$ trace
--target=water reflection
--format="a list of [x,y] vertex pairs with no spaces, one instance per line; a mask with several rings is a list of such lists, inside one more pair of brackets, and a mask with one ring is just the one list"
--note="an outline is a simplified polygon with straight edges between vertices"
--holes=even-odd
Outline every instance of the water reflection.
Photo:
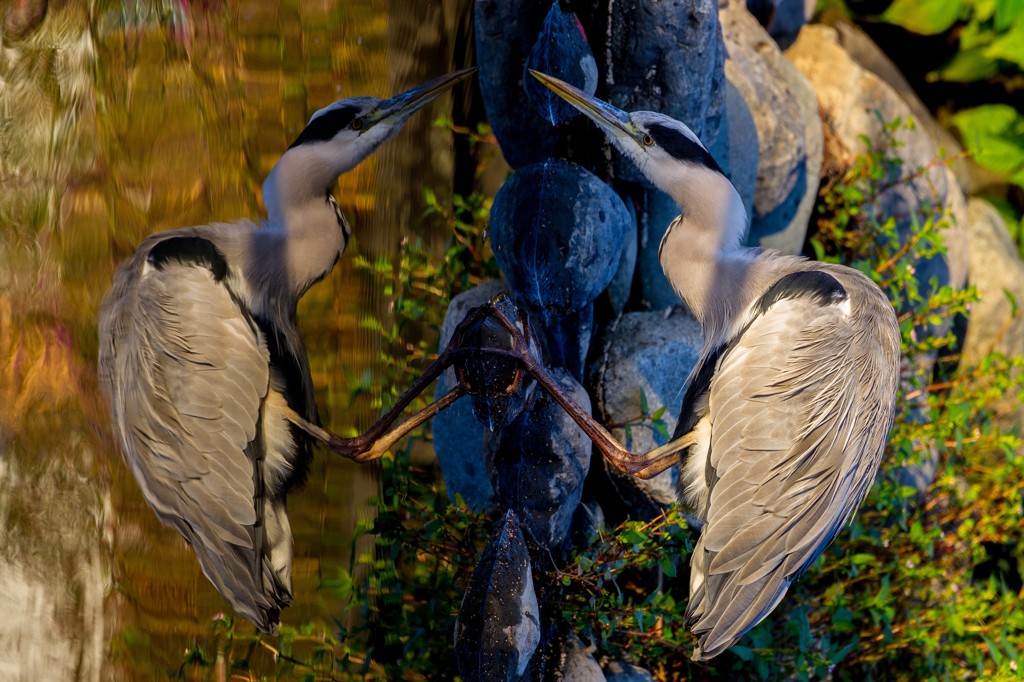
[[[36,1],[10,4],[47,9],[36,27],[6,34],[0,46],[0,548],[0,610],[0,679],[135,679],[161,677],[178,668],[184,649],[209,632],[208,620],[226,607],[177,533],[158,524],[116,451],[95,379],[96,311],[116,266],[150,231],[261,214],[259,189],[265,175],[314,110],[340,97],[359,93],[385,96],[451,69],[471,5],[467,0],[408,4],[401,0],[285,1],[152,0],[138,3]],[[370,259],[393,252],[401,236],[424,231],[418,224],[423,186],[443,187],[451,176],[450,134],[429,124],[446,107],[446,97],[354,172],[345,175],[335,194],[355,227],[355,248]],[[388,300],[373,281],[350,266],[350,256],[303,300],[298,314],[324,419],[336,431],[368,426],[377,410],[370,395],[349,406],[348,377],[375,370],[380,337],[358,326],[362,315],[386,316]],[[354,519],[371,512],[366,500],[377,488],[371,472],[318,453],[305,491],[289,499],[295,541],[295,602],[283,622],[329,621],[340,610],[316,587],[347,562]],[[438,243],[443,236],[419,234]]]

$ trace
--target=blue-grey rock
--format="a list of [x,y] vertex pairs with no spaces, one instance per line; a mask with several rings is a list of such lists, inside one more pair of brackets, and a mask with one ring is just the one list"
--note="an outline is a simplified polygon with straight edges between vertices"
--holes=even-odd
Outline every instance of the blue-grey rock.
[[[1019,304],[1024,301],[1024,265],[1004,219],[993,205],[982,199],[972,198],[967,207],[970,243],[970,258],[969,283],[977,289],[980,299],[972,304],[962,351],[961,368],[975,367],[989,352],[996,351],[1011,357],[1024,355],[1024,318],[1015,312],[1011,297]],[[994,402],[996,411],[1005,426],[1024,423],[1024,408],[1011,391]]]
[[[574,12],[561,9],[559,0],[554,0],[526,62],[527,68],[556,77],[592,95],[596,92],[598,77],[597,66],[582,26]],[[576,118],[578,112],[564,100],[527,73],[522,78],[530,100],[550,124],[556,126]]]
[[[489,512],[496,508],[497,499],[484,463],[484,446],[487,430],[475,417],[472,402],[468,396],[464,396],[435,416],[431,422],[434,448],[450,499],[454,501],[456,493],[460,495],[471,509],[480,512]],[[444,373],[438,381],[437,396],[441,395],[454,387],[454,374]]]
[[758,138],[757,177],[748,243],[773,248],[793,254],[802,252],[809,220],[817,194],[822,158],[822,132],[814,92],[807,80],[781,52],[764,29],[747,10],[745,0],[724,0],[720,16],[724,39],[730,53],[724,69],[728,78],[745,101],[753,117]]
[[629,225],[629,214],[618,195],[594,175],[574,163],[560,159],[549,160],[523,167],[514,173],[498,192],[492,205],[490,222],[491,242],[497,263],[515,295],[550,319],[578,310],[594,300],[609,284],[616,271]]
[[606,682],[653,682],[656,680],[649,671],[627,662],[618,660],[607,662],[603,667]]
[[637,213],[639,240],[637,262],[639,293],[641,301],[646,308],[653,310],[660,310],[681,303],[681,299],[672,287],[662,269],[659,256],[659,245],[670,223],[680,215],[681,209],[672,198],[659,190],[648,189],[643,191]]
[[632,200],[627,199],[623,203],[626,208],[630,218],[623,240],[624,245],[621,251],[619,264],[611,282],[606,290],[613,315],[618,316],[624,311],[631,295],[638,254],[638,227],[636,210]]
[[[468,321],[462,331],[461,352],[452,367],[462,387],[470,395],[474,414],[478,421],[492,431],[508,425],[520,414],[536,383],[518,359],[500,353],[513,350],[515,339],[505,325],[491,313]],[[495,300],[494,310],[503,313],[506,319],[516,322],[520,332],[526,335],[532,357],[540,362],[540,349],[531,325],[523,325],[519,310],[506,295]]]
[[[451,500],[458,492],[472,509],[479,511],[489,511],[495,508],[497,499],[485,467],[483,454],[486,429],[475,416],[471,399],[467,395],[434,417],[431,423],[435,453]],[[450,303],[440,332],[439,349],[445,348],[458,324],[472,308],[483,304],[508,290],[504,282],[494,280],[484,282],[454,297]],[[457,384],[454,369],[448,368],[439,379],[435,395],[436,400]]]
[[[485,461],[501,505],[517,511],[523,527],[534,542],[548,548],[557,548],[566,540],[574,512],[581,498],[583,482],[590,466],[591,443],[584,433],[550,395],[542,390],[537,390],[532,403],[514,423],[492,435],[486,445]],[[563,370],[553,369],[551,374],[569,397],[587,413],[591,413],[590,399],[583,387]]]
[[549,7],[546,3],[515,0],[475,0],[475,44],[479,69],[477,77],[488,120],[501,148],[506,162],[514,168],[541,161],[555,154],[560,144],[560,134],[542,115],[536,106],[525,104],[526,96],[523,77],[527,57],[536,41]]
[[756,192],[759,154],[759,145],[756,125],[750,109],[735,85],[726,80],[726,125],[722,128],[716,143],[709,150],[739,193],[748,218],[752,215],[754,198]]
[[[628,111],[645,110],[664,113],[688,125],[707,146],[717,138],[723,116],[725,101],[723,67],[726,54],[720,31],[717,0],[692,0],[688,2],[647,2],[643,0],[617,0],[610,4],[606,73],[608,102]],[[649,185],[632,163],[625,159],[616,159],[616,178]]]
[[455,655],[458,672],[466,682],[517,681],[524,674],[540,641],[540,612],[535,591],[529,555],[516,513],[509,509],[498,523],[473,573],[455,624]]
[[[598,373],[595,395],[596,410],[603,423],[622,423],[641,414],[641,390],[646,397],[648,409],[652,414],[665,405],[663,419],[669,435],[674,431],[683,397],[683,387],[690,371],[696,362],[703,344],[703,332],[698,322],[679,307],[661,311],[636,312],[624,314],[610,334],[604,361]],[[610,467],[606,467],[611,474],[612,481],[628,501],[636,499],[633,490],[640,490],[645,497],[660,505],[667,505],[677,501],[678,468],[674,467],[648,481],[619,475]],[[668,442],[647,425],[632,425],[629,443],[623,426],[611,429],[612,436],[635,452],[643,452]]]
[[589,547],[599,540],[601,533],[606,530],[605,516],[602,508],[595,500],[582,502],[576,507],[570,525],[568,542],[569,546],[579,549],[583,549]]
[[582,380],[585,362],[590,346],[594,324],[594,307],[591,302],[581,308],[556,317],[548,315],[544,315],[544,311],[527,306],[532,319],[546,319],[543,328],[544,345],[548,355],[548,364],[553,367],[563,368],[578,381]]
[[795,41],[800,31],[813,15],[816,4],[815,0],[777,0],[777,6],[773,20],[768,27],[769,33],[781,49],[786,49]]
[[600,666],[594,657],[591,648],[587,647],[575,634],[570,633],[564,636],[558,651],[558,663],[554,678],[564,682],[605,682],[605,676]]

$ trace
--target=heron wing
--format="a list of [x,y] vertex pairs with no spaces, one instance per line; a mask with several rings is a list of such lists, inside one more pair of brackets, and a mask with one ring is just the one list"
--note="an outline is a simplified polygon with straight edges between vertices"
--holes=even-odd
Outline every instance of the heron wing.
[[204,262],[168,259],[158,267],[140,263],[137,256],[133,272],[120,273],[101,321],[102,346],[101,366],[125,455],[148,502],[164,522],[176,527],[192,545],[207,576],[238,611],[265,629],[275,627],[279,608],[287,603],[287,595],[264,594],[264,574],[259,498],[262,494],[258,461],[263,453],[258,438],[261,410],[269,385],[268,351],[261,332],[222,280],[224,273]]
[[700,638],[699,655],[707,659],[728,647],[778,605],[790,583],[808,568],[851,517],[872,482],[891,423],[895,391],[892,343],[880,348],[872,320],[852,321],[842,308],[803,296],[772,301],[725,352],[708,396],[711,437],[707,474],[709,489],[705,526],[692,563],[693,573],[688,621]]

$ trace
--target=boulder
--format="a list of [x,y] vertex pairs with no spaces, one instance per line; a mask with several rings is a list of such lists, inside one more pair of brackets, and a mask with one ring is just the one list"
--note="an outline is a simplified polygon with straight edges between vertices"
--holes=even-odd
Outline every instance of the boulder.
[[[474,415],[474,409],[470,397],[464,396],[434,417],[431,424],[435,452],[451,499],[458,493],[473,510],[488,511],[496,506],[496,497],[485,467],[483,454],[486,429]],[[445,348],[457,326],[471,309],[485,303],[508,289],[504,282],[493,280],[484,282],[454,297],[450,302],[440,333],[439,348]],[[436,400],[457,384],[454,369],[448,368],[439,379],[435,395]]]
[[[647,2],[643,0],[617,0],[611,3],[605,68],[608,102],[627,111],[646,110],[664,113],[688,125],[706,145],[712,144],[718,135],[724,113],[725,95],[723,72],[725,49],[718,24],[717,6],[715,0],[693,0],[689,2]],[[629,160],[616,158],[616,178],[649,186],[646,180]]]
[[[1015,299],[1017,306],[1024,305],[1024,265],[1002,215],[989,203],[980,199],[971,199],[968,203],[968,224],[970,243],[970,258],[969,283],[977,289],[980,299],[971,306],[961,358],[961,368],[975,367],[988,353],[995,351],[1011,356],[1024,355],[1024,318],[1014,314],[1014,307],[1006,293]],[[1007,395],[997,402],[996,409],[1002,415],[1018,422],[1024,417],[1024,412],[1014,395]]]
[[681,209],[672,198],[659,190],[649,189],[642,192],[640,205],[636,208],[639,232],[639,242],[636,268],[640,299],[643,306],[651,310],[662,310],[674,305],[680,304],[681,300],[669,282],[661,266],[659,254],[660,243],[670,223],[680,215]]
[[[883,124],[898,118],[906,121],[913,113],[901,96],[882,80],[856,63],[840,45],[837,32],[828,26],[809,25],[786,54],[813,85],[826,127],[826,166],[841,172],[850,167],[857,156],[867,152],[862,139],[881,140]],[[880,195],[874,205],[881,215],[904,216],[900,222],[902,233],[910,233],[910,220],[907,213],[936,203],[950,214],[949,228],[943,232],[948,254],[923,260],[915,264],[919,280],[925,285],[934,275],[940,286],[947,284],[959,288],[965,284],[967,271],[966,201],[953,173],[947,166],[933,163],[940,153],[929,135],[919,127],[898,129],[895,138],[902,144],[896,151],[902,162],[903,174],[927,167],[926,171],[911,181],[897,184]]]
[[476,54],[479,67],[477,78],[488,121],[499,143],[506,162],[513,168],[542,161],[555,154],[560,144],[560,134],[532,102],[527,103],[524,79],[526,61],[537,40],[550,6],[542,2],[528,3],[517,0],[475,0],[474,6]]
[[[581,499],[583,483],[590,466],[591,442],[570,417],[547,392],[537,389],[531,404],[512,424],[488,436],[485,448],[485,461],[494,488],[502,506],[515,510],[524,529],[535,543],[551,549],[560,547],[568,536],[574,513]],[[559,385],[584,412],[591,414],[590,398],[582,386],[563,370],[555,369],[550,372]]]
[[605,676],[599,664],[592,654],[592,648],[588,648],[576,635],[569,633],[563,640],[558,654],[557,671],[554,677],[562,682],[605,682]]
[[530,558],[515,512],[508,510],[498,522],[473,574],[459,611],[454,630],[456,666],[463,680],[514,682],[523,676],[540,641],[540,612],[533,581]]
[[[665,406],[663,418],[669,434],[674,431],[683,397],[683,386],[698,357],[703,344],[703,331],[695,319],[679,307],[661,311],[626,313],[610,333],[605,357],[597,373],[595,396],[597,412],[604,424],[622,423],[641,414],[641,389],[646,397],[648,410],[652,413]],[[678,467],[673,467],[648,481],[620,475],[608,466],[613,482],[627,499],[635,499],[637,489],[647,498],[659,505],[668,505],[678,500]],[[624,426],[611,428],[612,435],[635,452],[643,452],[668,442],[648,427],[640,424],[631,426],[631,442],[627,443]]]
[[822,130],[814,92],[809,82],[781,52],[771,37],[749,12],[743,0],[723,0],[721,14],[723,36],[729,52],[724,71],[746,103],[754,119],[758,139],[757,178],[748,242],[794,254],[802,252],[808,224],[817,193],[822,160]]
[[[573,11],[563,11],[558,0],[554,0],[541,28],[540,32],[527,58],[526,67],[560,79],[591,95],[595,93],[598,80],[597,66],[582,26]],[[550,124],[557,125],[567,123],[578,116],[578,112],[568,103],[527,73],[522,76],[526,92],[533,104]]]
[[656,680],[649,671],[627,662],[616,660],[608,662],[604,665],[603,670],[606,682],[653,682]]

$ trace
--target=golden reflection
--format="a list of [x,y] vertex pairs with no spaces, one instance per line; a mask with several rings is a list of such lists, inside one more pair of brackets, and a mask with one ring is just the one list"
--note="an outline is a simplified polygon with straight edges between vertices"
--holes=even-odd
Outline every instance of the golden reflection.
[[[401,4],[405,16],[396,17],[387,1],[244,0],[111,2],[49,2],[40,24],[0,42],[0,544],[6,548],[0,570],[0,610],[22,614],[32,602],[36,627],[0,626],[0,673],[32,679],[160,679],[179,667],[185,649],[209,634],[209,620],[227,608],[177,533],[162,526],[146,505],[116,449],[95,377],[96,311],[116,266],[152,231],[263,214],[258,190],[268,170],[315,110],[344,95],[387,95],[451,69],[451,15],[472,6],[464,1]],[[354,227],[356,241],[338,269],[304,298],[299,314],[324,421],[340,433],[373,421],[372,396],[349,406],[347,377],[374,370],[380,339],[357,325],[362,316],[386,317],[387,301],[368,278],[347,264],[356,250],[370,259],[395,252],[402,235],[417,228],[423,183],[449,173],[449,138],[429,126],[436,113],[426,113],[418,124],[344,179],[335,194]],[[366,501],[377,485],[370,474],[320,452],[305,489],[288,500],[295,538],[295,605],[284,613],[284,622],[330,621],[341,610],[316,589],[348,561],[352,524],[370,511]],[[254,667],[273,665],[270,653],[254,655]]]

